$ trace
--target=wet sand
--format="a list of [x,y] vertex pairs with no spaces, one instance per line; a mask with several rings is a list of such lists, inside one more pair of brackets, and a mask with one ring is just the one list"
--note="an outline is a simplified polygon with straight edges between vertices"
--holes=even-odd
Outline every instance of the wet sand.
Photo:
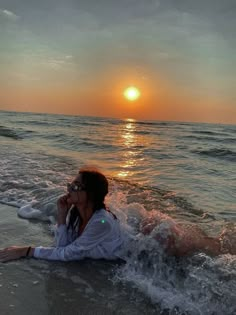
[[[158,314],[157,308],[152,305],[148,299],[147,299],[135,289],[122,284],[114,284],[110,279],[114,273],[114,269],[119,267],[120,263],[116,263],[102,260],[98,261],[86,260],[78,262],[71,262],[67,263],[59,262],[49,262],[41,260],[31,259],[19,259],[21,260],[4,263],[0,263],[0,314],[30,315],[65,314],[136,314]],[[0,205],[0,213],[1,217],[0,226],[0,247],[2,248],[13,245],[51,245],[53,240],[47,224],[38,222],[31,222],[18,218],[16,212],[15,208],[3,205]]]

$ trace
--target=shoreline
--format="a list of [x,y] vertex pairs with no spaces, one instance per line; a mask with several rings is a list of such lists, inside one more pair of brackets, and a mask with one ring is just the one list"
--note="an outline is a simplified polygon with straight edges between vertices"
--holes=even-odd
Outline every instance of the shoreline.
[[[115,269],[119,264],[109,261],[82,260],[84,261],[66,263],[62,262],[50,262],[42,260],[32,259],[22,259],[6,263],[0,263],[0,292],[1,298],[0,309],[0,314],[10,315],[16,315],[23,314],[28,315],[75,314],[121,314],[140,315],[145,313],[158,315],[158,310],[154,305],[150,305],[150,300],[148,299],[135,289],[123,284],[115,284],[110,280]],[[5,205],[0,205],[0,214],[1,216],[0,229],[2,236],[0,240],[0,248],[15,245],[41,245],[49,246],[54,239],[46,229],[46,224],[39,222],[31,222],[17,217],[16,208]]]
[[[6,263],[0,263],[0,293],[1,295],[0,314],[49,314],[48,304],[45,296],[43,293],[45,286],[45,284],[36,272],[32,269],[30,260],[22,259]],[[40,233],[41,228],[39,224],[32,225],[29,221],[18,218],[17,215],[16,208],[0,204],[0,213],[1,217],[0,228],[1,233],[0,246],[2,248],[15,245],[27,245],[31,241],[36,243],[40,241]]]

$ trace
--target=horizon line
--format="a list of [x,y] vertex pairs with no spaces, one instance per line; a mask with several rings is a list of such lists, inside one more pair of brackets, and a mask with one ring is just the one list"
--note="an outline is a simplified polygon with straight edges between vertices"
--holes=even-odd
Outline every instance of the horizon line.
[[119,117],[101,116],[89,115],[69,114],[60,113],[44,112],[40,112],[22,111],[10,110],[0,109],[0,112],[20,113],[32,114],[41,115],[48,115],[67,116],[71,117],[77,116],[81,117],[109,119],[125,121],[132,120],[133,122],[137,121],[138,122],[156,122],[177,123],[196,124],[201,124],[220,125],[229,125],[236,126],[236,121],[235,123],[231,123],[223,122],[225,123],[220,122],[216,122],[198,121],[190,121],[170,120],[160,120],[142,119],[138,119],[130,117]]

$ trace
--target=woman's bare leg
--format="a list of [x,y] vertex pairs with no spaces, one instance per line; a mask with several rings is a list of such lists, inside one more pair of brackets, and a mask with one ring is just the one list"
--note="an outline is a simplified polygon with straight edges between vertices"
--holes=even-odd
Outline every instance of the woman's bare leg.
[[196,252],[203,252],[210,255],[215,256],[221,254],[221,248],[219,239],[211,237],[199,235],[195,235],[195,238],[191,237],[188,235],[184,235],[183,238],[182,238],[175,243],[175,248],[174,255],[179,256],[183,256],[195,253]]
[[[214,256],[227,253],[236,254],[236,243],[231,239],[233,234],[236,234],[231,232],[228,234],[223,232],[219,237],[210,237],[202,230],[196,225],[186,226],[180,225],[174,222],[174,220],[166,215],[159,213],[157,215],[153,215],[145,219],[142,223],[140,227],[141,231],[144,235],[151,234],[165,249],[169,254],[177,256],[183,256],[192,254],[198,252],[203,252],[210,255]],[[169,222],[169,232],[167,236],[163,235],[161,225]]]

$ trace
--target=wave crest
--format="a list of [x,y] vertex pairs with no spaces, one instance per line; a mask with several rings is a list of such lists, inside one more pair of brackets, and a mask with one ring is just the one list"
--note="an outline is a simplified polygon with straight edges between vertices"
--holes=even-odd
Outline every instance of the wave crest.
[[0,136],[12,138],[16,140],[19,140],[23,138],[16,132],[16,131],[3,126],[0,126]]
[[208,156],[211,157],[224,159],[235,162],[236,160],[236,152],[233,151],[229,149],[223,148],[211,148],[213,149],[205,150],[193,150],[192,153],[196,153],[202,155]]

